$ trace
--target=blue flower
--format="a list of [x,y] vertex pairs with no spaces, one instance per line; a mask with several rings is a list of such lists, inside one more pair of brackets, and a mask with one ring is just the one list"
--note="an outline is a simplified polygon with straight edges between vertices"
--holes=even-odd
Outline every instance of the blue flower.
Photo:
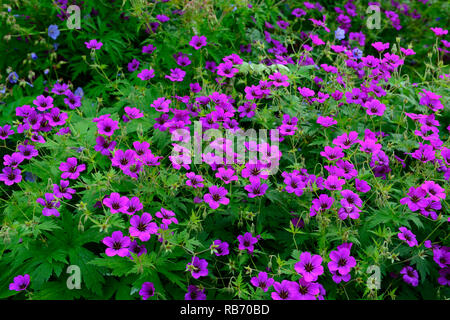
[[360,59],[362,56],[363,52],[358,48],[354,48],[352,51],[354,57],[358,59]]
[[84,92],[82,88],[80,87],[79,87],[75,90],[74,94],[77,96],[82,97],[84,96]]
[[345,38],[345,30],[342,29],[338,27],[336,31],[335,32],[335,37],[337,40],[341,40]]
[[59,46],[59,43],[54,43],[53,46],[55,51],[57,51]]
[[57,25],[50,25],[48,28],[48,36],[54,40],[58,39],[57,38],[60,34],[60,32]]
[[34,61],[35,60],[38,58],[36,54],[37,53],[32,52],[34,53],[31,53],[31,57]]
[[8,81],[13,84],[17,83],[18,79],[19,78],[17,73],[14,71],[10,73],[7,77],[7,81]]

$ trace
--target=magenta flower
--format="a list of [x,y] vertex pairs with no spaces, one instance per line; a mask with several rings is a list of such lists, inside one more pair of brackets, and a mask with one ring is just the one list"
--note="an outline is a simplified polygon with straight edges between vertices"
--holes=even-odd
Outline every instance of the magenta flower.
[[267,189],[268,189],[268,185],[264,183],[262,185],[259,178],[251,178],[250,180],[250,184],[243,187],[247,192],[248,190],[248,197],[251,198],[264,195]]
[[238,177],[239,176],[235,175],[235,170],[232,168],[227,169],[220,167],[222,168],[218,168],[218,172],[214,176],[220,179],[226,184],[228,184],[232,182],[233,181],[238,181]]
[[63,173],[61,174],[61,178],[64,179],[76,179],[79,177],[80,173],[86,169],[86,165],[82,164],[78,165],[77,160],[77,158],[73,157],[69,157],[66,161],[68,162],[62,162],[59,167],[59,168]]
[[24,157],[21,153],[17,152],[15,152],[10,155],[6,154],[3,158],[4,160],[3,164],[10,167],[17,168],[17,166],[21,163],[22,163],[25,158]]
[[325,146],[324,151],[322,151],[321,150],[320,155],[326,158],[331,161],[339,159],[344,157],[345,155],[341,147],[338,146],[336,147]]
[[120,212],[126,212],[128,208],[127,207],[129,200],[126,196],[120,196],[120,194],[115,192],[114,192],[110,194],[110,196],[103,199],[103,204],[109,208],[110,208],[112,214],[114,214]]
[[10,167],[5,167],[2,169],[2,173],[0,173],[0,181],[2,181],[7,185],[9,186],[22,181],[22,179],[21,170]]
[[91,40],[89,42],[85,42],[86,48],[91,49],[97,50],[101,48],[103,44],[103,43],[98,41],[95,39]]
[[399,227],[400,233],[398,233],[398,238],[401,240],[406,241],[407,244],[411,247],[418,246],[418,241],[417,243],[416,237],[412,232],[405,227]]
[[386,106],[379,101],[375,99],[369,101],[364,104],[364,106],[366,109],[366,113],[369,115],[374,115],[381,116],[383,115],[386,108]]
[[133,108],[126,106],[124,109],[124,110],[127,115],[127,116],[130,120],[135,119],[141,118],[145,116],[144,115],[142,111],[137,108]]
[[189,172],[185,174],[188,179],[186,182],[186,185],[196,188],[200,188],[204,187],[202,175],[197,175],[193,172]]
[[144,282],[139,292],[140,297],[141,296],[143,300],[147,300],[149,297],[153,296],[155,292],[155,288],[153,283],[151,282]]
[[220,77],[221,76],[228,78],[232,78],[235,74],[239,72],[239,70],[238,69],[233,67],[233,63],[230,61],[226,61],[226,62],[219,64],[217,68],[217,73]]
[[174,68],[176,69],[170,69],[171,73],[170,75],[165,75],[165,77],[173,82],[182,82],[186,74],[186,72],[178,68]]
[[320,116],[319,116],[316,122],[321,125],[325,127],[329,127],[335,124],[337,124],[337,121],[333,118],[329,116],[324,117]]
[[323,274],[324,270],[322,264],[322,258],[320,255],[316,255],[312,256],[310,252],[303,252],[300,256],[300,261],[296,263],[294,267],[296,272],[303,276],[303,279],[307,282],[312,282],[317,280],[319,276]]
[[55,197],[59,198],[72,199],[72,195],[75,194],[76,190],[72,188],[69,188],[69,181],[67,180],[62,180],[61,179],[60,184],[61,185],[53,184],[53,192],[55,196]]
[[310,216],[314,216],[319,213],[325,212],[326,210],[330,209],[334,201],[334,199],[325,194],[321,194],[320,196],[312,201],[312,205],[310,209]]
[[208,275],[208,271],[207,267],[208,263],[205,259],[201,259],[196,256],[192,258],[192,262],[188,263],[185,269],[191,271],[191,274],[193,278],[198,279],[199,277],[206,276]]
[[270,287],[274,284],[274,279],[272,278],[268,278],[268,276],[266,272],[259,272],[258,277],[252,277],[250,281],[252,285],[261,289],[265,292],[267,292]]
[[7,124],[2,127],[0,125],[0,139],[2,140],[6,140],[9,136],[14,134],[14,132],[15,131],[11,130],[11,126],[8,124]]
[[273,286],[275,290],[275,291],[271,293],[271,296],[273,300],[294,300],[298,293],[296,285],[296,283],[291,281],[286,280],[282,280],[281,284],[280,282],[274,282]]
[[136,76],[139,78],[143,81],[146,81],[152,79],[155,75],[154,70],[152,69],[144,69]]
[[197,286],[193,285],[189,285],[188,287],[188,291],[185,295],[185,300],[206,300],[206,294],[204,293],[204,289],[202,290],[200,290]]
[[101,120],[102,121],[97,122],[98,134],[102,134],[107,136],[111,136],[113,135],[115,130],[120,128],[119,127],[118,124],[120,122],[110,119],[112,118],[107,117]]
[[44,111],[53,107],[53,98],[50,96],[46,97],[43,95],[39,95],[33,102],[33,104],[36,105],[38,110],[40,111]]
[[152,217],[148,212],[144,212],[141,217],[137,215],[132,216],[130,220],[131,227],[129,229],[130,236],[139,238],[143,242],[150,240],[151,234],[156,234],[158,231],[158,227],[156,223],[152,222],[151,223]]
[[291,84],[286,80],[290,80],[289,79],[287,75],[283,75],[279,72],[276,73],[272,75],[269,75],[269,79],[272,80],[272,84],[276,87],[285,86],[283,87],[287,87]]
[[415,287],[418,286],[419,280],[419,276],[417,270],[416,270],[409,266],[405,266],[400,272],[401,275],[403,275],[403,279],[406,283],[410,284]]
[[407,192],[407,197],[400,199],[400,203],[404,205],[405,204],[407,204],[410,210],[414,212],[420,210],[420,208],[425,206],[426,205],[424,201],[424,199],[427,194],[427,192],[421,187],[416,188],[412,187],[410,187],[408,194]]
[[150,45],[144,46],[142,48],[142,53],[150,54],[156,49],[152,44],[148,44]]
[[227,205],[230,201],[231,200],[225,197],[228,193],[228,191],[223,187],[212,186],[210,187],[209,188],[209,193],[205,194],[204,196],[204,200],[212,209],[216,209],[221,205],[219,204]]
[[117,255],[121,257],[123,257],[127,256],[129,252],[128,247],[130,246],[131,242],[130,238],[126,236],[123,236],[122,232],[120,231],[117,231],[113,232],[111,237],[106,237],[101,241],[108,247],[105,252],[107,256],[113,256]]
[[316,300],[316,297],[320,292],[319,284],[313,282],[309,282],[304,279],[305,278],[300,278],[298,282],[294,282],[293,285],[293,289],[296,294],[291,298],[294,300]]
[[436,36],[440,36],[448,34],[448,30],[443,29],[439,27],[434,27],[436,28],[430,28],[430,30],[432,30],[434,32]]
[[253,253],[254,249],[254,243],[255,245],[258,241],[258,239],[257,237],[253,237],[251,233],[249,232],[247,232],[243,235],[239,235],[237,238],[239,242],[238,250],[246,250],[251,254]]
[[189,45],[193,47],[195,50],[199,50],[202,46],[203,47],[207,45],[207,38],[204,36],[200,36],[194,35],[189,43]]
[[214,240],[213,244],[210,247],[212,252],[214,252],[216,256],[224,256],[229,254],[229,245],[227,242],[223,242],[220,240]]
[[347,134],[348,133],[345,133],[337,137],[333,140],[333,144],[342,148],[343,149],[347,149],[351,148],[352,145],[358,142],[358,133],[354,131],[352,131]]
[[14,276],[13,282],[9,284],[9,290],[14,291],[21,291],[26,290],[30,282],[30,275],[28,274],[24,274],[26,275],[19,275],[15,277]]
[[117,141],[110,141],[106,139],[102,136],[98,136],[96,139],[96,144],[94,147],[95,150],[99,152],[103,155],[107,156],[111,155],[111,153],[114,149],[117,143],[115,142]]
[[25,159],[29,160],[34,157],[38,155],[38,152],[33,145],[27,144],[23,145],[19,145],[18,148],[19,152],[23,155]]
[[122,149],[119,149],[115,150],[114,155],[111,161],[112,166],[118,167],[122,170],[124,170],[128,168],[137,161],[135,161],[136,154],[134,150],[129,149],[125,151],[121,150]]
[[328,264],[328,267],[331,273],[338,271],[340,275],[345,275],[349,273],[354,266],[356,266],[356,261],[354,257],[350,256],[350,250],[352,243],[348,244],[344,244],[337,247],[337,250],[331,251],[329,256],[331,260]]
[[44,207],[41,213],[45,216],[49,216],[53,215],[57,217],[61,216],[60,215],[59,211],[56,209],[60,207],[60,202],[55,199],[55,195],[52,193],[45,193],[45,200],[42,198],[38,198],[36,202]]
[[162,223],[166,225],[170,225],[171,223],[178,224],[178,221],[176,217],[175,219],[175,214],[173,211],[165,209],[166,208],[161,208],[160,211],[156,212],[155,216],[162,219]]

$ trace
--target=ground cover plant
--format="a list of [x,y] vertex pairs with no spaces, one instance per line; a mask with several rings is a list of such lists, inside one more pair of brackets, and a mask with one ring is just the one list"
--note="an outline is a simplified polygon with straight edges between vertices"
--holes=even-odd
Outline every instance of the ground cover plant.
[[264,299],[284,300],[373,299],[450,299],[449,195],[450,149],[448,1],[293,1],[133,0],[69,1],[12,0],[1,2],[0,110],[0,299],[122,299],[167,300]]

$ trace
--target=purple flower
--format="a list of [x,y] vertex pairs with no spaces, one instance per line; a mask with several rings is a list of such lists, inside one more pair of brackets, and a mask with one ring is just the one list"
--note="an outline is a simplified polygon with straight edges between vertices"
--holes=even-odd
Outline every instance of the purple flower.
[[209,193],[205,194],[204,196],[204,200],[212,209],[216,209],[221,205],[219,204],[227,205],[230,201],[231,200],[225,197],[228,193],[228,191],[223,187],[212,186],[208,188],[209,192]]
[[55,199],[55,195],[52,193],[45,193],[45,200],[42,198],[38,198],[36,202],[44,207],[41,213],[45,216],[49,216],[53,215],[57,217],[61,216],[60,215],[59,211],[56,209],[60,207],[60,202]]
[[142,48],[142,53],[150,54],[156,49],[152,44],[148,44],[150,45],[144,46]]
[[139,292],[140,297],[141,296],[143,300],[147,300],[149,297],[153,296],[155,292],[155,288],[153,283],[151,282],[144,282]]
[[342,148],[338,146],[336,147],[325,146],[324,151],[322,151],[321,150],[320,155],[326,158],[331,161],[339,159],[345,156],[346,155],[342,152]]
[[416,188],[412,187],[410,187],[408,194],[407,192],[408,197],[403,197],[405,198],[400,199],[400,203],[403,204],[407,204],[410,210],[414,212],[425,206],[424,198],[427,194],[427,192],[421,187]]
[[173,221],[174,224],[178,224],[178,221],[176,217],[175,219],[175,214],[173,211],[165,209],[166,208],[161,208],[160,211],[156,212],[155,216],[162,219],[162,223],[166,225],[170,225]]
[[313,282],[309,282],[304,279],[305,278],[300,278],[298,282],[299,283],[295,282],[293,284],[293,289],[296,294],[291,298],[294,300],[316,300],[316,295],[320,294],[320,289],[319,284]]
[[440,269],[439,272],[440,277],[437,280],[440,285],[445,286],[445,285],[450,286],[450,268],[442,268],[444,269]]
[[338,271],[340,275],[345,275],[349,273],[354,266],[356,266],[356,261],[354,257],[350,256],[350,250],[352,244],[350,244],[350,249],[346,243],[336,248],[339,250],[331,251],[329,256],[331,260],[328,264],[328,267],[331,273]]
[[188,179],[186,182],[186,185],[196,188],[200,188],[204,187],[204,184],[202,182],[204,181],[201,175],[197,175],[193,172],[189,172],[185,174]]
[[248,197],[251,198],[264,195],[267,189],[268,189],[268,185],[264,183],[265,184],[261,184],[261,182],[259,178],[251,178],[250,180],[250,184],[243,187],[247,192],[248,190]]
[[289,79],[287,75],[283,75],[279,72],[276,73],[272,75],[269,75],[269,79],[272,80],[272,84],[276,87],[280,87],[281,86],[287,87],[289,86],[289,82],[286,80],[290,80]]
[[121,257],[123,257],[127,256],[129,252],[128,247],[130,246],[131,242],[130,238],[126,236],[123,236],[122,232],[120,231],[117,231],[113,232],[111,237],[106,237],[101,241],[108,247],[105,252],[107,256],[113,256],[117,255]]
[[274,279],[272,278],[268,278],[268,276],[266,272],[259,272],[258,277],[252,277],[250,281],[253,286],[260,288],[265,292],[267,292],[270,287],[274,284]]
[[419,276],[417,270],[416,270],[409,266],[405,266],[400,272],[403,276],[403,280],[407,283],[408,283],[415,287],[418,286],[419,280]]
[[20,291],[26,290],[30,282],[30,275],[28,274],[24,274],[26,275],[19,275],[15,277],[14,278],[13,282],[9,284],[9,290]]
[[178,82],[184,81],[183,80],[186,74],[186,72],[178,68],[174,68],[176,69],[170,69],[171,73],[170,75],[165,75],[165,77],[173,82],[177,81]]
[[337,121],[333,118],[329,116],[324,117],[320,116],[319,116],[316,122],[319,124],[320,124],[325,127],[329,127],[335,124],[337,124]]
[[443,268],[448,267],[446,266],[450,264],[450,250],[447,248],[449,247],[442,247],[438,248],[434,248],[433,251],[433,260],[438,264],[440,268]]
[[75,109],[81,106],[81,96],[76,95],[69,90],[68,89],[65,93],[67,97],[64,99],[64,103],[68,105],[70,109]]
[[101,48],[103,44],[103,43],[98,41],[95,39],[91,40],[89,42],[85,42],[86,48],[91,49],[97,50]]
[[66,160],[68,162],[62,162],[59,167],[59,168],[63,173],[61,174],[61,178],[64,179],[76,179],[79,177],[80,173],[86,169],[86,165],[82,164],[78,165],[77,162],[77,158],[73,157],[71,157]]
[[214,252],[216,256],[224,256],[229,254],[229,245],[227,242],[223,242],[220,240],[214,240],[213,244],[210,247],[212,252]]
[[119,121],[115,121],[108,117],[105,118],[101,120],[102,121],[97,122],[98,134],[102,134],[107,136],[111,136],[113,135],[115,130],[118,129],[119,129],[118,122]]
[[120,196],[120,194],[115,192],[114,192],[110,194],[110,196],[103,199],[103,204],[109,208],[110,208],[112,214],[114,214],[120,212],[126,212],[129,199],[125,196]]
[[296,283],[291,281],[285,280],[284,279],[281,283],[277,282],[274,282],[273,286],[275,290],[275,291],[271,293],[271,296],[273,300],[292,300],[297,296],[296,287]]
[[365,193],[371,190],[371,188],[367,182],[363,180],[361,180],[357,178],[355,178],[355,188],[356,188],[358,192],[362,192]]
[[185,295],[185,300],[206,300],[206,294],[204,293],[204,289],[202,290],[200,290],[197,286],[193,285],[189,285],[188,287],[188,291]]
[[208,263],[205,259],[201,259],[196,256],[192,258],[192,262],[188,263],[186,267],[186,270],[190,270],[193,277],[193,278],[197,279],[202,276],[206,276],[208,275],[208,271],[207,267]]
[[144,212],[141,217],[138,215],[134,215],[130,220],[131,227],[129,229],[130,236],[139,238],[143,242],[150,240],[151,234],[156,234],[158,231],[158,227],[156,223],[150,221],[152,220],[152,216],[148,213]]
[[136,162],[135,161],[136,154],[134,150],[129,149],[125,151],[121,150],[122,149],[118,149],[116,150],[115,150],[113,158],[111,160],[112,166],[118,167],[122,170],[124,170],[129,167]]
[[6,154],[3,158],[4,160],[3,165],[11,167],[16,168],[19,164],[23,162],[24,158],[24,157],[21,153],[17,152],[15,152],[10,155]]
[[189,43],[189,45],[193,47],[195,50],[199,50],[202,46],[203,47],[207,45],[207,38],[204,36],[200,36],[194,35]]
[[10,167],[6,167],[2,169],[2,173],[0,173],[0,181],[2,181],[7,185],[13,185],[14,183],[18,183],[22,181],[22,179],[21,170]]
[[136,76],[139,78],[143,81],[146,81],[152,79],[155,75],[154,70],[152,69],[144,69]]
[[239,72],[239,70],[238,69],[233,67],[233,63],[230,61],[226,61],[226,62],[219,64],[217,68],[217,73],[220,77],[221,76],[228,78],[232,78],[235,74]]
[[128,66],[128,71],[131,72],[135,71],[139,68],[140,62],[138,60],[134,59],[129,63],[128,62],[127,68]]
[[239,242],[238,250],[246,250],[251,254],[253,253],[254,249],[254,243],[255,245],[258,241],[258,239],[257,237],[253,237],[251,233],[249,232],[247,232],[243,235],[239,235],[237,238]]
[[147,250],[144,244],[143,245],[139,245],[136,239],[130,245],[128,249],[129,251],[128,255],[127,256],[132,260],[134,260],[132,253],[137,255],[138,257],[142,255],[147,253]]
[[0,125],[0,139],[3,140],[7,139],[10,135],[14,134],[14,132],[15,131],[11,130],[11,126],[8,124],[7,124],[2,127]]
[[69,181],[67,180],[62,180],[61,179],[60,184],[61,185],[53,184],[53,192],[55,196],[55,197],[59,198],[72,199],[72,195],[77,191],[75,189],[67,187],[69,186]]
[[310,216],[314,216],[319,213],[324,212],[329,209],[330,209],[334,201],[334,199],[325,194],[321,194],[320,196],[319,194],[319,198],[317,198],[312,201],[312,205],[310,209]]
[[322,258],[320,255],[316,255],[312,256],[310,252],[303,252],[300,256],[300,261],[296,263],[294,267],[296,272],[303,276],[303,279],[307,282],[311,282],[316,281],[321,274],[323,274],[324,270],[322,264]]
[[398,235],[399,239],[407,242],[407,244],[411,247],[418,246],[418,241],[417,243],[416,237],[412,232],[405,227],[401,227],[399,228],[400,232]]
[[101,152],[101,154],[107,156],[111,155],[111,153],[116,145],[116,141],[109,141],[102,136],[98,136],[96,139],[96,144],[94,147],[95,150],[99,152]]
[[33,102],[33,104],[36,105],[38,110],[40,111],[44,111],[53,107],[53,98],[50,96],[46,97],[43,95],[39,95]]

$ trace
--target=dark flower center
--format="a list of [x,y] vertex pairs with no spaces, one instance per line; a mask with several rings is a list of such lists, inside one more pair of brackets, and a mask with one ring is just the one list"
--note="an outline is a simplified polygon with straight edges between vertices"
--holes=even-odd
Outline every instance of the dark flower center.
[[347,264],[347,260],[343,258],[340,258],[338,262],[338,266],[341,267],[345,266]]
[[214,194],[212,197],[215,202],[216,200],[216,202],[220,200],[221,198],[219,194]]
[[114,242],[113,244],[113,248],[114,250],[118,250],[121,249],[122,245],[121,246],[121,242]]
[[307,263],[306,265],[305,263],[304,269],[305,267],[305,271],[310,272],[312,272],[314,269],[313,265],[311,263]]

